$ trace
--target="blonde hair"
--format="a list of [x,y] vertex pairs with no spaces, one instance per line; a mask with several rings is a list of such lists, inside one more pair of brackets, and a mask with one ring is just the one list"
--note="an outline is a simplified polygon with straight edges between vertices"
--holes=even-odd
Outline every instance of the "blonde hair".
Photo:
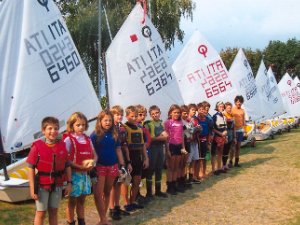
[[141,113],[146,114],[147,113],[147,109],[142,105],[139,104],[135,106],[138,113]]
[[72,114],[67,121],[67,132],[74,132],[74,123],[76,123],[76,121],[80,120],[84,120],[86,125],[85,126],[85,132],[88,128],[88,121],[86,117],[83,113],[79,112],[76,112],[72,113]]
[[137,110],[135,106],[131,105],[132,106],[128,106],[125,110],[126,116],[130,115],[129,114],[133,112],[133,113],[137,114]]
[[111,107],[110,111],[113,115],[120,114],[118,115],[123,115],[124,113],[124,112],[123,108],[119,105],[114,105],[116,106]]
[[103,138],[105,134],[105,131],[101,125],[101,123],[102,119],[106,116],[110,116],[112,120],[112,125],[110,129],[109,130],[112,134],[115,141],[119,140],[118,139],[118,132],[114,124],[113,114],[111,113],[109,109],[105,109],[98,114],[97,119],[96,125],[95,128],[95,132],[98,138],[97,139],[98,142],[100,142]]

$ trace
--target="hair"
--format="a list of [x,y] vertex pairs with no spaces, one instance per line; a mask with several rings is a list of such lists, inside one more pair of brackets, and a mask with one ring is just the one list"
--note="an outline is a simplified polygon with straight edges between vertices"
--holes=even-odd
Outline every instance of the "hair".
[[192,103],[188,105],[188,109],[190,112],[191,108],[195,108],[197,111],[197,105],[193,103]]
[[206,106],[204,102],[201,102],[197,104],[197,108],[199,109],[200,108],[205,108]]
[[67,121],[67,132],[74,132],[74,127],[73,127],[75,122],[79,120],[84,120],[86,124],[85,128],[85,132],[88,128],[88,121],[86,117],[83,113],[79,112],[76,112],[72,113],[72,114]]
[[116,106],[111,107],[110,111],[113,115],[120,114],[118,115],[123,115],[124,113],[124,112],[123,108],[119,105],[114,105]]
[[180,108],[181,108],[181,112],[189,112],[189,109],[187,105],[181,105]]
[[50,116],[48,117],[43,118],[42,122],[41,123],[41,129],[44,130],[45,130],[48,125],[54,125],[58,126],[59,129],[59,120],[57,118]]
[[119,140],[118,139],[118,132],[114,124],[113,114],[111,113],[109,109],[105,109],[98,114],[97,119],[96,125],[95,128],[95,132],[98,137],[97,140],[99,142],[103,139],[105,132],[106,131],[102,128],[101,123],[102,119],[106,116],[110,116],[112,120],[112,126],[109,130],[109,132],[111,132],[115,141]]
[[224,105],[225,108],[225,104],[221,101],[219,101],[216,103],[215,110],[218,111],[218,106],[220,105]]
[[226,102],[225,105],[225,107],[230,106],[232,107],[232,103],[230,102]]
[[160,108],[156,105],[153,105],[149,107],[149,113],[150,115],[152,111],[156,110],[160,112]]
[[205,101],[202,102],[204,108],[205,107],[209,107],[210,109],[211,106],[209,102]]
[[234,100],[235,104],[238,100],[239,101],[243,104],[244,103],[244,99],[242,95],[237,95]]
[[[175,110],[179,110],[180,111],[180,115],[181,113],[181,109],[179,105],[175,104],[174,104],[170,106],[168,113],[168,118],[171,119],[171,113]],[[179,121],[181,119],[181,115],[179,117]]]
[[135,106],[138,113],[148,114],[147,113],[147,109],[142,105],[139,104]]
[[132,105],[128,106],[125,110],[126,115],[127,117],[130,113],[134,112],[133,113],[137,114],[137,110],[135,106]]

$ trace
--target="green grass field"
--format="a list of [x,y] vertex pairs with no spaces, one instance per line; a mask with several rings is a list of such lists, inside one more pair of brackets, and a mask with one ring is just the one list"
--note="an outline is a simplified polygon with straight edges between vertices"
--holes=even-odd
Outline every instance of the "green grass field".
[[[113,224],[227,224],[282,224],[293,225],[300,224],[300,129],[295,129],[289,133],[285,133],[281,135],[276,135],[274,140],[267,140],[262,142],[258,142],[256,148],[248,147],[243,147],[241,159],[242,167],[237,169],[233,169],[224,175],[210,177],[199,185],[194,185],[192,190],[187,191],[183,194],[169,197],[167,200],[156,199],[147,205],[145,209],[135,212],[131,215]],[[35,206],[33,201],[28,201],[15,204],[0,202],[0,225],[23,225],[32,224],[35,210]],[[87,224],[96,224],[98,217],[94,204],[92,196],[88,196],[86,204],[86,218]],[[59,210],[59,216],[60,224],[64,224],[64,215],[67,200],[64,199]],[[208,162],[208,170],[210,170],[210,165]],[[142,189],[142,194],[146,191]]]

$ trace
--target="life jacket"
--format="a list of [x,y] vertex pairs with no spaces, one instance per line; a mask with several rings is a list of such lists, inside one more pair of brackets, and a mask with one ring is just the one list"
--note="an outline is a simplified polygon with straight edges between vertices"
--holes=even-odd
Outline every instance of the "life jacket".
[[[148,120],[150,121],[145,122],[145,126],[147,126],[149,128],[148,131],[150,135],[150,137],[157,137],[161,135],[164,130],[164,128],[162,120],[157,121],[159,122],[155,122],[152,120]],[[152,144],[157,144],[162,142],[154,142],[156,141],[152,142]]]
[[234,126],[234,120],[233,115],[226,112],[223,112],[223,114],[226,118],[227,128],[229,130],[233,130]]
[[[222,132],[226,130],[227,128],[226,120],[225,117],[222,113],[218,112],[213,116],[214,122],[214,129],[220,132]],[[217,133],[216,135],[218,135]]]
[[202,118],[196,117],[194,118],[197,118],[199,124],[201,125],[202,129],[200,136],[202,137],[207,136],[210,134],[209,121],[209,120],[206,116],[204,120]]
[[38,160],[35,166],[38,171],[38,175],[39,177],[38,181],[39,185],[44,186],[53,185],[58,186],[62,186],[65,179],[65,165],[68,159],[68,153],[66,149],[65,143],[62,141],[57,142],[53,147],[48,146],[44,141],[38,140],[32,144],[36,147],[38,154]]
[[151,136],[149,130],[143,125],[145,124],[138,123],[137,126],[143,130],[143,133],[144,143],[146,143],[147,148],[150,146],[152,141]]
[[144,145],[143,130],[140,128],[136,126],[137,129],[134,129],[129,126],[126,124],[124,124],[124,126],[127,132],[127,141],[128,149],[131,150],[142,150]]
[[126,144],[127,140],[127,132],[125,126],[124,128],[124,124],[120,123],[117,125],[118,130],[118,134],[121,145],[122,145]]
[[[69,159],[74,163],[78,165],[82,165],[82,163],[84,160],[93,159],[94,157],[94,155],[90,140],[84,133],[85,142],[87,142],[84,144],[80,143],[75,137],[70,134],[68,134],[67,137],[69,137],[72,144],[71,145],[71,149],[69,155]],[[77,171],[81,171],[83,170],[77,169],[75,170]]]

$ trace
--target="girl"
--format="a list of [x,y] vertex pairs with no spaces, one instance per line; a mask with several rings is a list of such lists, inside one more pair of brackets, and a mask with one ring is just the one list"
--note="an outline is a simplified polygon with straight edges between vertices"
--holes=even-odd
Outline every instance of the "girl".
[[122,155],[120,143],[118,139],[118,132],[114,125],[113,116],[109,110],[105,110],[100,112],[97,119],[95,130],[91,135],[91,139],[96,152],[98,158],[96,166],[97,171],[98,175],[98,179],[94,193],[95,204],[99,215],[100,219],[99,225],[105,225],[103,224],[111,225],[106,216],[107,211],[109,202],[111,189],[114,181],[119,174],[118,165],[118,161],[122,170],[125,170],[124,165],[123,155]]
[[[177,195],[176,191],[184,192],[183,183],[179,178],[178,180],[181,169],[179,165],[182,154],[186,153],[184,144],[183,127],[183,123],[181,119],[181,111],[180,106],[175,104],[170,107],[168,114],[169,119],[165,121],[164,126],[168,136],[167,142],[166,153],[168,159],[167,166],[167,192],[173,195]],[[178,185],[176,187],[176,180]]]
[[86,195],[91,194],[91,182],[87,172],[93,168],[95,155],[94,150],[89,137],[83,133],[88,129],[88,122],[86,116],[80,112],[74,112],[70,117],[67,122],[67,132],[64,136],[64,142],[66,143],[66,147],[69,153],[70,157],[72,172],[72,182],[73,184],[66,211],[67,223],[73,225],[75,225],[74,216],[74,211],[76,206],[76,211],[79,225],[85,225],[84,214],[84,206]]
[[[218,102],[217,101],[215,110],[217,111],[213,116],[214,126],[213,133],[214,131],[214,136],[212,145],[211,156],[212,156],[211,160],[212,166],[212,170],[215,175],[219,175],[221,171],[222,172],[226,172],[226,170],[220,168],[223,166],[221,166],[223,151],[224,144],[227,143],[227,129],[226,122],[225,118],[222,113],[224,110],[224,103],[222,102]],[[217,169],[216,171],[215,165],[216,155],[217,153]]]

